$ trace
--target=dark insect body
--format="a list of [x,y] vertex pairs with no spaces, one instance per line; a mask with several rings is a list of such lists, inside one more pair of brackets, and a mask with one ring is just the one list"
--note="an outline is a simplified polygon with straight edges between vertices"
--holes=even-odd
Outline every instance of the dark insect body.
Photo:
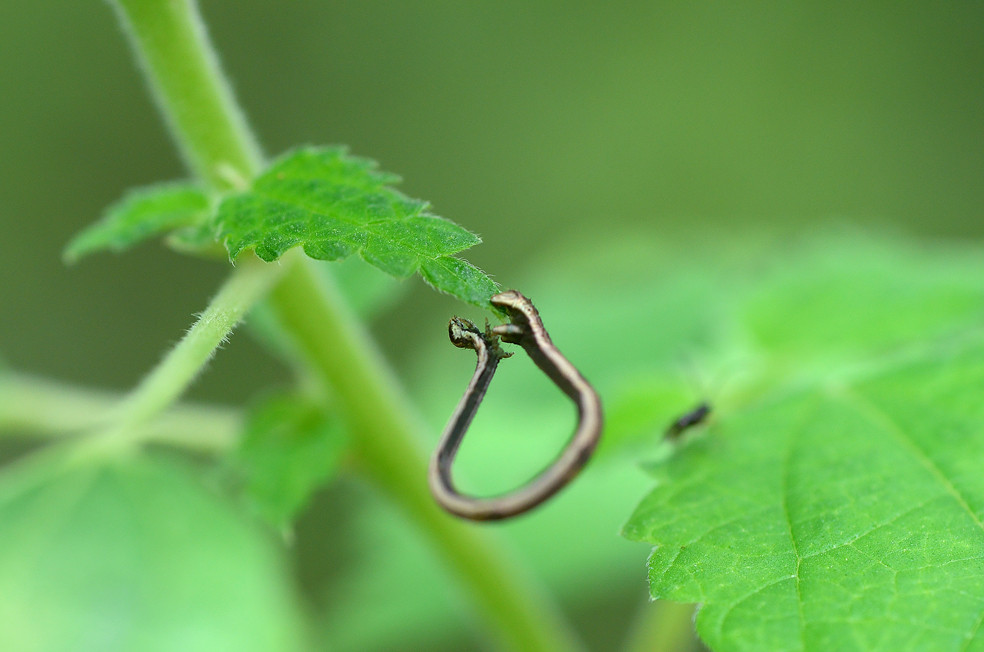
[[670,424],[665,433],[667,438],[674,440],[678,438],[688,429],[705,421],[711,411],[711,407],[709,403],[705,402],[700,402],[695,408],[679,417]]

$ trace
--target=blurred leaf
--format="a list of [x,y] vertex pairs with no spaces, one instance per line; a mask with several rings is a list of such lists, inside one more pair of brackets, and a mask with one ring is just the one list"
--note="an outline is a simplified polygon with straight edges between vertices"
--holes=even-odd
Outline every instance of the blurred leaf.
[[302,625],[283,564],[272,543],[242,522],[227,505],[201,487],[186,470],[171,462],[140,457],[96,467],[80,467],[54,474],[36,466],[31,473],[0,478],[0,519],[4,534],[0,539],[0,649],[24,652],[198,651],[233,650],[242,651],[301,650]]
[[349,155],[340,147],[298,149],[282,157],[256,179],[250,191],[227,197],[219,207],[216,221],[221,239],[233,260],[245,249],[253,249],[261,259],[272,262],[293,246],[301,245],[308,256],[324,260],[340,260],[357,253],[366,261],[394,276],[405,277],[419,271],[423,278],[436,289],[478,306],[488,307],[488,298],[497,291],[497,286],[488,276],[470,264],[451,255],[481,242],[478,237],[449,221],[431,214],[427,203],[409,198],[389,187],[400,179],[393,174],[378,171],[375,162]]
[[[357,502],[347,528],[341,531],[327,523],[317,526],[331,541],[320,548],[351,548],[353,555],[322,590],[325,607],[317,627],[324,633],[325,649],[358,651],[377,650],[476,650],[488,647],[479,642],[456,643],[452,637],[468,636],[473,618],[454,572],[417,528],[376,494],[364,490],[365,500]],[[608,622],[587,621],[574,624],[609,642],[591,649],[616,649],[631,615],[624,606],[645,603],[640,571],[647,547],[620,539],[616,534],[625,514],[611,508],[613,503],[628,503],[645,488],[649,480],[641,471],[610,465],[592,465],[568,489],[527,517],[497,524],[494,535],[523,556],[523,566],[535,571],[538,580],[579,614],[591,613],[600,605],[613,611]],[[351,495],[330,497],[352,509]]]
[[325,502],[332,506],[333,523],[298,522],[298,545],[302,555],[305,541],[310,547],[313,539],[322,538],[317,555],[326,548],[333,553],[330,581],[317,591],[324,608],[316,622],[321,637],[319,649],[340,651],[425,650],[471,649],[475,646],[451,646],[438,644],[439,639],[467,634],[468,603],[455,592],[453,572],[435,555],[431,542],[390,504],[364,484],[343,480],[333,486]]
[[[200,187],[188,182],[179,182],[144,187],[131,190],[118,202],[109,207],[99,221],[86,228],[73,238],[64,251],[64,259],[69,263],[74,263],[82,257],[101,250],[122,251],[146,239],[183,227],[200,227],[207,223],[209,212],[209,198]],[[214,234],[207,234],[209,243],[214,241]],[[200,234],[195,241],[201,240]]]
[[[542,266],[528,275],[547,328],[572,360],[601,392],[606,410],[606,428],[600,453],[605,454],[636,441],[657,441],[669,422],[704,399],[713,405],[712,421],[776,388],[845,371],[860,360],[902,350],[914,342],[961,333],[984,320],[984,259],[979,248],[962,244],[912,240],[897,236],[875,235],[842,228],[819,234],[773,238],[751,234],[675,242],[647,239],[642,233],[625,236],[601,248],[595,243],[570,244],[542,259]],[[523,383],[502,384],[493,389],[521,402],[530,393]]]
[[334,475],[347,443],[341,427],[326,416],[323,408],[299,397],[284,395],[268,399],[252,411],[239,447],[235,454],[235,466],[244,479],[246,496],[252,508],[278,531],[288,530],[297,513],[305,506],[312,492],[321,486]]
[[697,405],[693,390],[687,388],[675,378],[639,378],[625,384],[624,388],[614,393],[611,401],[605,405],[606,425],[603,438],[599,445],[598,455],[605,455],[614,450],[631,447],[645,455],[643,446],[651,446],[654,440],[659,439],[674,421]]
[[980,247],[906,240],[902,238],[873,238],[847,232],[790,244],[789,250],[765,263],[765,270],[749,277],[749,291],[741,297],[738,309],[738,322],[753,346],[769,357],[769,365],[780,365],[788,372],[792,366],[819,368],[820,373],[862,356],[869,357],[920,341],[959,332],[984,320],[982,284],[984,269]]

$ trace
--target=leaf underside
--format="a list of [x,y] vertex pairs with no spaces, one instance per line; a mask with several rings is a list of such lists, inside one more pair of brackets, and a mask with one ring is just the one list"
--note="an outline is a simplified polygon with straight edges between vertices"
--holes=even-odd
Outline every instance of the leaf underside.
[[473,304],[487,308],[489,298],[498,288],[484,272],[453,255],[480,242],[477,236],[451,222],[429,212],[429,203],[407,197],[388,186],[400,180],[394,175],[377,170],[373,161],[348,155],[343,148],[302,148],[284,156],[258,177],[250,191],[228,197],[220,204],[216,217],[217,231],[233,260],[245,249],[253,249],[262,260],[274,261],[292,247],[301,246],[309,257],[324,260],[340,260],[353,254],[394,276],[405,277],[418,271],[430,286]]
[[980,329],[982,265],[958,252],[920,256],[915,250],[847,240],[827,243],[821,254],[798,252],[779,273],[764,277],[736,303],[733,318],[746,346],[752,340],[761,392],[749,392],[740,405],[714,416],[708,429],[686,438],[674,454],[648,466],[658,483],[624,526],[624,536],[656,545],[648,562],[652,597],[703,604],[697,618],[698,633],[714,650],[984,650],[984,439],[984,332]]

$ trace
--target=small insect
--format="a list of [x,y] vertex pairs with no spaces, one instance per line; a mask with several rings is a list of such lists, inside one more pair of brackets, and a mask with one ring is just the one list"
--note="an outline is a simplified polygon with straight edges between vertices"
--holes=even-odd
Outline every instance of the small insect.
[[711,411],[711,407],[709,403],[705,402],[701,402],[693,409],[674,420],[666,429],[665,436],[672,440],[678,439],[686,430],[705,421]]

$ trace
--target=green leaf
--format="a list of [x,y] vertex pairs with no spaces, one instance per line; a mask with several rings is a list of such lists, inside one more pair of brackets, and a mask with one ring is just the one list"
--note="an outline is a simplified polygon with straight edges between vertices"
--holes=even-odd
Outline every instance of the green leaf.
[[4,533],[0,540],[0,650],[57,652],[194,651],[235,650],[260,652],[302,649],[302,624],[281,555],[266,538],[243,522],[226,502],[206,491],[187,470],[174,463],[139,456],[116,463],[57,472],[35,466],[30,473],[0,478],[0,520]]
[[984,382],[984,339],[962,347],[939,346],[919,359],[846,382],[814,386],[722,420],[672,458],[653,467],[660,484],[639,506],[625,528],[627,538],[657,544],[649,560],[652,597],[704,604],[696,622],[701,636],[715,650],[784,650],[963,649],[984,644],[984,631],[978,631],[984,609],[984,478],[979,467],[984,454],[984,404],[978,399]]
[[[85,256],[101,250],[123,251],[144,240],[178,229],[188,232],[207,224],[210,204],[208,196],[197,186],[190,183],[170,183],[150,186],[129,191],[120,201],[110,206],[100,220],[86,228],[73,238],[64,251],[65,262],[73,263]],[[209,233],[206,242],[214,242],[214,234]],[[201,244],[201,232],[195,241]],[[190,245],[186,234],[185,244]]]
[[627,538],[657,545],[648,562],[652,597],[704,604],[697,618],[698,632],[714,650],[781,650],[964,649],[984,645],[984,556],[984,481],[977,468],[984,457],[984,406],[978,398],[984,382],[984,339],[981,332],[984,259],[979,250],[842,234],[793,245],[764,259],[723,297],[708,293],[703,300],[728,307],[716,317],[722,333],[731,333],[715,346],[743,353],[747,370],[715,412],[709,429],[687,437],[676,452],[648,464],[658,483],[623,528]]
[[323,408],[299,397],[286,395],[270,398],[252,411],[234,461],[235,467],[244,480],[246,497],[252,508],[262,518],[279,531],[287,531],[300,510],[305,506],[312,493],[332,477],[348,443],[340,426],[326,417]]
[[453,223],[430,213],[427,202],[411,199],[388,186],[400,180],[395,175],[378,171],[373,161],[348,155],[344,148],[303,148],[284,155],[256,179],[251,191],[227,197],[219,207],[215,220],[219,234],[233,260],[245,249],[253,249],[262,260],[274,261],[290,248],[300,245],[308,256],[324,260],[340,260],[357,253],[366,261],[394,276],[405,277],[419,271],[426,282],[436,289],[473,304],[488,308],[488,299],[498,288],[485,273],[452,255],[481,242],[478,237]]

